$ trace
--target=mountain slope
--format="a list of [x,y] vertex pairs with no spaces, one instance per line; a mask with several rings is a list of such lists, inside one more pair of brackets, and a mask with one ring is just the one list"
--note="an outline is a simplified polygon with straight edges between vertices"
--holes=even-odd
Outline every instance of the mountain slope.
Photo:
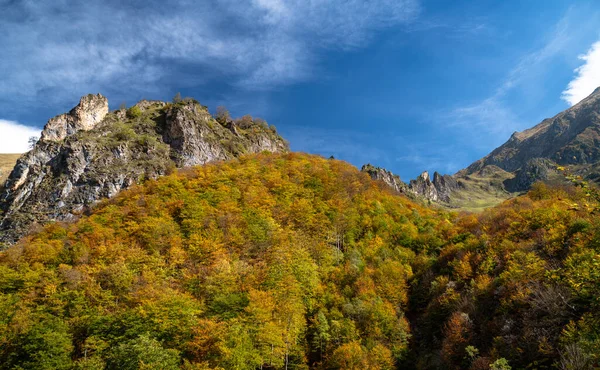
[[419,197],[449,208],[473,211],[480,211],[526,191],[537,181],[564,182],[564,176],[556,169],[560,166],[564,167],[570,172],[590,180],[600,182],[600,88],[597,88],[591,95],[574,106],[522,132],[515,132],[506,143],[494,150],[488,155],[453,175],[441,175],[435,172],[432,181],[427,171],[408,184],[386,181],[393,178],[392,174],[380,178],[393,188],[403,188]]
[[507,142],[482,159],[465,168],[464,173],[471,174],[491,164],[509,172],[514,172],[524,167],[528,162],[537,158],[544,158],[561,165],[571,165],[597,163],[600,159],[600,88],[597,88],[591,95],[574,106],[560,113],[552,118],[546,119],[532,128],[521,132],[515,132]]
[[0,190],[12,170],[21,154],[0,154]]
[[287,143],[263,122],[255,121],[250,117],[235,121],[228,119],[217,122],[202,105],[192,99],[186,99],[177,103],[167,103],[155,101],[142,101],[127,110],[109,112],[107,99],[99,94],[84,96],[72,111],[50,119],[46,125],[39,140],[32,150],[21,157],[6,182],[5,188],[0,195],[0,210],[4,211],[0,224],[0,242],[11,243],[27,233],[34,225],[55,220],[69,220],[83,213],[99,200],[116,195],[119,191],[145,179],[157,178],[177,168],[206,163],[211,161],[231,159],[242,154],[265,151],[288,151]]
[[[405,316],[413,250],[440,246],[436,233],[448,227],[443,218],[398,196],[345,162],[294,153],[282,155],[262,154],[184,170],[120,193],[117,197],[98,206],[91,215],[73,224],[54,224],[0,254],[0,368],[76,368],[138,369],[138,361],[146,361],[146,368],[175,369],[188,360],[188,369],[326,368],[347,369],[389,369],[406,357],[411,332]],[[30,283],[20,284],[27,271],[37,274]],[[35,312],[25,308],[37,301]]]
[[536,185],[530,193],[478,214],[455,215],[422,207],[344,162],[303,154],[274,154],[264,153],[179,171],[121,192],[75,223],[51,224],[0,254],[0,369],[245,369],[460,369],[593,368],[600,359],[600,224],[597,214],[600,196],[597,191]]

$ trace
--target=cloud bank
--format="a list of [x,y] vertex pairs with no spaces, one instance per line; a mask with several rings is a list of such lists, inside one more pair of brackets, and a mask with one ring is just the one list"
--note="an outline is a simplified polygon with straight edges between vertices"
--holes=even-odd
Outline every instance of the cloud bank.
[[342,4],[335,0],[244,0],[180,1],[134,0],[125,2],[113,0],[72,1],[68,0],[0,0],[0,10],[4,16],[0,26],[0,43],[3,47],[3,56],[0,60],[0,98],[47,96],[70,94],[77,90],[98,91],[127,89],[147,92],[172,80],[193,84],[201,83],[212,76],[249,90],[270,88],[304,80],[313,76],[320,50],[345,50],[358,48],[367,44],[377,30],[410,22],[419,12],[418,0],[346,0]]
[[600,86],[600,41],[594,43],[585,55],[580,55],[579,58],[585,63],[574,71],[576,75],[574,79],[569,83],[566,90],[562,94],[562,98],[571,105],[575,105],[576,104],[591,94],[594,90]]
[[33,136],[39,137],[41,130],[26,126],[13,121],[1,120],[0,118],[0,153],[4,154],[13,153],[23,153],[29,151],[28,139]]

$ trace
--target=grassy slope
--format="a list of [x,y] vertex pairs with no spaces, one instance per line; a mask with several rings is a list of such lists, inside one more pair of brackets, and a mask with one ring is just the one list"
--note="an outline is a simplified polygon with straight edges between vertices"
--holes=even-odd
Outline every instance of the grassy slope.
[[[462,183],[464,187],[454,192],[450,204],[441,204],[446,209],[471,212],[481,212],[488,208],[496,206],[506,200],[522,194],[518,192],[510,192],[504,189],[503,181],[512,178],[514,175],[497,168],[485,171],[480,171],[471,175],[462,175],[458,180]],[[567,172],[580,176],[587,180],[600,184],[600,164],[587,164],[579,165],[563,166]],[[548,179],[544,182],[554,185],[566,185],[565,174],[564,172],[551,171]]]
[[445,207],[450,209],[471,212],[480,212],[490,207],[497,205],[506,200],[519,195],[518,193],[512,193],[504,190],[503,181],[513,177],[513,175],[498,168],[497,170],[480,171],[475,174],[462,176],[457,180],[464,186],[452,194],[452,198],[450,204],[444,204]]
[[3,185],[8,176],[14,167],[17,160],[22,154],[0,154],[0,185]]

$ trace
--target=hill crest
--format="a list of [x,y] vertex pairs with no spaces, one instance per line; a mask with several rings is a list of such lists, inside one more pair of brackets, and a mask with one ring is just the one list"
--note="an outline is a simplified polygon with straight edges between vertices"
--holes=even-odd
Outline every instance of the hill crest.
[[285,152],[289,150],[287,142],[277,134],[274,126],[269,126],[263,121],[246,116],[236,121],[226,116],[215,119],[205,106],[190,98],[173,103],[143,100],[132,107],[109,112],[107,99],[103,96],[90,94],[81,98],[79,104],[69,112],[49,119],[38,142],[17,161],[0,194],[0,209],[3,213],[0,223],[0,242],[11,243],[27,233],[35,224],[73,219],[85,212],[99,200],[112,197],[122,190],[144,179],[156,178],[178,168],[233,158],[243,154],[266,151]]

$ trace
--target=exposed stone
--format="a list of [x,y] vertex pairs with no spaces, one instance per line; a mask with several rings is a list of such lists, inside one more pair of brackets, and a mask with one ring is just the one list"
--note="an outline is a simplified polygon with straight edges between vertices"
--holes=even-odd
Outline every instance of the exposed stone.
[[409,184],[402,182],[399,176],[383,168],[373,166],[370,164],[366,164],[361,169],[361,171],[369,174],[372,179],[382,181],[397,192],[410,196],[412,198],[424,199],[435,202],[449,202],[453,191],[457,190],[461,186],[453,176],[447,175],[442,175],[437,172],[434,173],[433,182],[427,171],[423,172],[417,179],[411,180]]
[[49,120],[41,134],[41,139],[45,141],[61,141],[81,130],[86,131],[93,129],[95,125],[102,121],[108,113],[108,102],[106,98],[100,94],[95,95],[90,94],[81,98],[79,104],[68,113],[59,115]]
[[0,219],[0,241],[9,244],[28,232],[33,224],[54,221],[71,220],[79,216],[100,200],[112,197],[143,179],[153,179],[165,174],[172,169],[205,163],[217,160],[227,160],[246,153],[253,153],[265,151],[284,152],[289,150],[287,143],[271,129],[250,120],[247,129],[230,130],[214,120],[206,108],[190,98],[176,104],[152,101],[142,101],[136,105],[142,113],[138,118],[126,118],[122,109],[108,114],[107,99],[100,95],[87,95],[71,112],[55,117],[48,122],[41,138],[30,152],[23,155],[18,161],[0,193],[0,209],[3,213]]
[[415,180],[411,180],[409,186],[410,190],[415,194],[431,201],[437,202],[439,199],[439,195],[437,190],[430,178],[428,171],[423,171]]
[[434,175],[433,182],[432,182],[437,192],[438,200],[446,203],[450,202],[452,193],[460,187],[459,183],[453,176],[449,175],[442,175],[435,171]]
[[406,184],[400,179],[400,177],[385,169],[384,168],[376,167],[370,164],[362,165],[361,171],[366,173],[373,179],[382,181],[386,184],[391,188],[400,193],[407,193],[408,188]]

